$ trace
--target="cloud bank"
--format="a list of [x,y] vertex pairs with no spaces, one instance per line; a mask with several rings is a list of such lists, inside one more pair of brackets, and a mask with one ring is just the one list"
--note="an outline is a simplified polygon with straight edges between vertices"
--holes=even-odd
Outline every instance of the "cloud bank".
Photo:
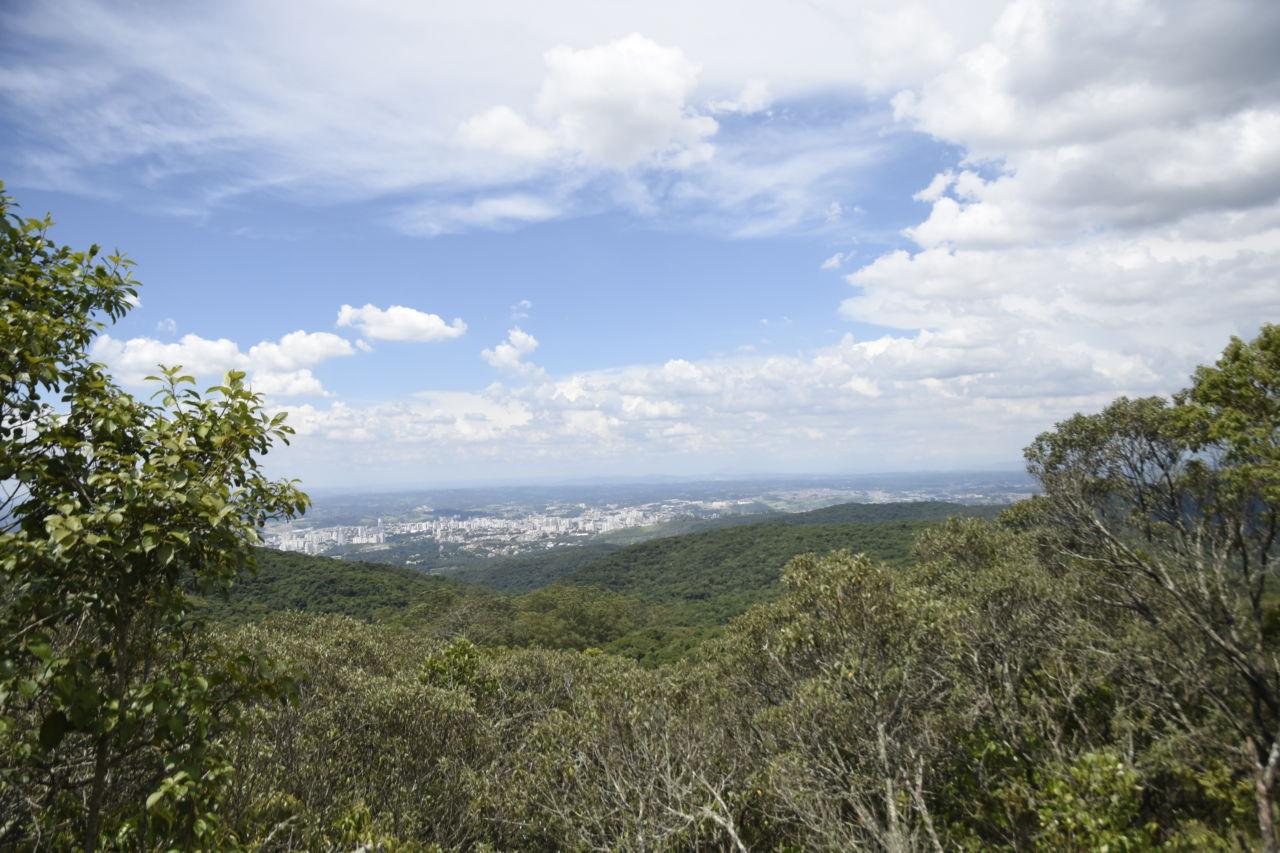
[[[830,306],[832,320],[875,331],[792,353],[734,358],[679,358],[606,370],[545,370],[530,361],[539,341],[518,326],[480,355],[502,378],[488,389],[420,392],[373,404],[315,400],[291,407],[304,438],[296,458],[318,470],[339,456],[394,472],[409,461],[426,466],[666,470],[931,467],[960,457],[974,464],[1015,464],[1019,447],[1054,420],[1122,394],[1169,393],[1234,334],[1247,336],[1280,313],[1280,8],[1263,0],[1214,2],[1018,0],[1006,3],[716,4],[694,17],[661,3],[613,17],[551,2],[532,36],[480,2],[446,21],[419,4],[381,4],[364,15],[306,13],[301,5],[271,4],[236,51],[216,35],[244,23],[247,6],[226,4],[210,25],[177,6],[152,15],[70,3],[77,24],[61,33],[43,15],[9,13],[6,26],[35,40],[75,45],[78,58],[59,67],[0,63],[0,97],[53,141],[21,155],[47,185],[78,187],[102,171],[142,167],[163,187],[234,153],[247,164],[199,203],[272,185],[307,198],[339,186],[368,197],[394,196],[393,226],[423,237],[616,211],[660,224],[742,238],[819,233],[832,239],[810,265],[846,278],[848,293]],[[159,360],[248,369],[271,396],[323,394],[316,369],[356,348],[335,334],[298,332],[242,350],[229,339],[102,339],[95,351],[133,379]],[[941,153],[934,176],[896,192],[909,224],[898,233],[869,233],[853,202],[893,147],[926,139]],[[466,333],[466,322],[401,306],[342,306],[337,323],[372,341],[448,341]],[[141,82],[167,95],[171,110],[138,103]],[[865,239],[889,248],[867,255],[848,248]]]

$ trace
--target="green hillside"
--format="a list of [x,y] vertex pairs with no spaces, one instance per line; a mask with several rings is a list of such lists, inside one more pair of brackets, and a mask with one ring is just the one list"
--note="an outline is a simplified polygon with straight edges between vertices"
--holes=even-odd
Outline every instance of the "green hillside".
[[626,546],[597,542],[580,546],[564,547],[513,557],[498,558],[476,567],[463,569],[450,573],[451,577],[505,592],[527,592],[554,584],[566,576],[620,550]]
[[1007,507],[1003,505],[971,506],[942,501],[906,501],[886,503],[844,503],[804,512],[778,515],[767,520],[791,524],[801,524],[875,523],[897,521],[924,521],[937,522],[953,517],[976,517],[993,519]]
[[207,603],[219,617],[235,621],[245,621],[281,611],[338,614],[368,621],[382,621],[400,619],[413,608],[445,609],[465,598],[491,597],[483,590],[440,576],[380,563],[357,562],[262,549],[256,552],[258,568],[256,574],[242,578],[232,589],[225,601],[214,601]]
[[[652,664],[683,656],[753,604],[775,597],[781,568],[796,554],[846,549],[895,566],[906,564],[914,537],[931,522],[911,518],[938,516],[965,509],[945,504],[851,505],[786,516],[763,523],[731,525],[624,546],[601,543],[504,560],[448,577],[390,565],[260,550],[256,574],[241,579],[224,598],[206,601],[206,611],[217,621],[245,624],[282,611],[342,615],[365,621],[405,626],[432,637],[464,636],[485,645],[581,648],[596,646]],[[820,523],[829,519],[859,519],[851,523]]]
[[812,552],[823,553],[843,549],[866,554],[875,560],[899,566],[907,560],[915,536],[929,523],[918,521],[899,521],[870,524],[790,524],[779,522],[745,525],[649,541],[624,548],[562,577],[562,584],[591,587],[629,595],[654,604],[678,605],[679,621],[694,624],[719,624],[731,618],[755,603],[771,596],[784,565],[795,555]]
[[785,561],[800,553],[848,549],[897,565],[908,557],[912,540],[923,524],[955,516],[994,517],[1003,507],[977,507],[934,501],[875,504],[848,503],[801,513],[702,521],[703,529],[621,547],[600,544],[505,559],[454,574],[460,579],[507,592],[525,592],[555,583],[595,587],[635,595],[650,602],[714,602],[705,609],[710,621],[723,621],[764,596],[760,594],[774,584]]
[[448,578],[381,564],[346,561],[324,557],[261,550],[257,552],[258,572],[237,584],[226,597],[205,600],[204,611],[216,621],[229,624],[251,623],[284,612],[342,615],[363,621],[408,627],[420,635],[441,638],[464,637],[485,645],[577,649],[607,645],[640,628],[649,629],[663,622],[661,613],[637,600],[611,592],[584,587],[551,586],[522,595],[510,595]]
[[795,555],[848,550],[894,567],[907,564],[915,537],[936,520],[958,514],[994,514],[994,508],[972,508],[937,502],[895,504],[846,504],[804,513],[774,516],[762,523],[725,525],[625,546],[601,543],[505,559],[446,577],[392,565],[260,550],[256,575],[243,578],[225,598],[206,602],[207,611],[218,621],[244,624],[282,611],[342,615],[365,621],[405,626],[434,637],[464,636],[486,645],[574,648],[599,647],[652,664],[682,656],[752,605],[776,597],[781,570]]

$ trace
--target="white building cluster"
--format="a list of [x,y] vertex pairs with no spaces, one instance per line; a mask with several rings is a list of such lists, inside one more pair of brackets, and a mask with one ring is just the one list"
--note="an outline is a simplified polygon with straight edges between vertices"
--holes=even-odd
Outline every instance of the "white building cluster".
[[265,540],[268,546],[284,551],[299,552],[313,555],[323,553],[331,548],[353,544],[381,544],[385,542],[386,531],[380,518],[376,526],[340,526],[320,528],[296,529],[290,526],[281,531],[269,532]]
[[377,527],[347,526],[300,528],[289,525],[269,530],[266,537],[266,545],[282,550],[318,554],[346,545],[382,545],[391,536],[434,541],[440,545],[457,544],[472,550],[495,553],[516,553],[533,548],[569,544],[571,540],[668,522],[685,516],[716,517],[736,502],[729,501],[691,501],[679,499],[634,506],[608,505],[597,508],[579,504],[557,514],[543,513],[524,515],[479,515],[472,517],[440,517],[417,520],[378,522]]
[[383,529],[389,534],[420,536],[442,542],[468,543],[477,539],[502,538],[530,541],[565,536],[587,536],[654,524],[673,519],[679,514],[669,508],[629,507],[625,508],[588,509],[575,516],[538,514],[515,517],[481,516],[466,518],[439,518],[430,520],[387,523]]

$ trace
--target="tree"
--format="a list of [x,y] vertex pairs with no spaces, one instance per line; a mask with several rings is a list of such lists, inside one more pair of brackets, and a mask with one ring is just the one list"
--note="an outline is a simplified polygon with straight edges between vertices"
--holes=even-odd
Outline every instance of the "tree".
[[1037,438],[1027,450],[1029,468],[1045,489],[1043,510],[1068,566],[1095,574],[1104,604],[1135,612],[1160,631],[1167,642],[1151,649],[1149,663],[1153,682],[1195,684],[1199,701],[1192,703],[1170,691],[1165,697],[1172,714],[1190,730],[1227,732],[1253,781],[1259,830],[1267,851],[1280,849],[1275,816],[1275,794],[1280,763],[1280,665],[1273,631],[1280,496],[1280,326],[1266,325],[1252,342],[1233,339],[1216,364],[1197,369],[1190,387],[1171,398],[1119,399],[1097,415],[1077,415]]
[[228,768],[219,740],[247,698],[279,694],[289,683],[270,661],[244,653],[228,653],[205,638],[192,615],[193,595],[227,588],[251,563],[258,530],[265,520],[304,512],[308,500],[292,482],[271,482],[259,469],[259,457],[291,432],[280,415],[269,416],[237,371],[202,396],[178,367],[160,371],[156,404],[142,403],[120,389],[87,353],[96,334],[126,313],[137,292],[126,257],[62,248],[49,240],[50,219],[21,219],[0,186],[0,512],[0,845],[31,843],[92,849],[108,844],[132,847],[162,839],[211,846],[224,836],[214,811]]

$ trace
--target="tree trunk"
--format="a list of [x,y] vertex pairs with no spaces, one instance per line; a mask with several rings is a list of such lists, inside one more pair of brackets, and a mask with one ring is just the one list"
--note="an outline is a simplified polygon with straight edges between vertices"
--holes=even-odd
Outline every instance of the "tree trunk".
[[1255,778],[1255,793],[1259,826],[1262,838],[1262,850],[1266,853],[1280,853],[1280,846],[1277,842],[1274,818],[1272,796],[1262,778],[1261,773],[1256,773]]
[[94,772],[86,818],[84,848],[87,853],[94,853],[98,842],[100,815],[105,792],[109,752],[110,733],[105,733],[98,738],[95,750]]
[[[119,725],[101,733],[95,749],[95,764],[86,824],[84,849],[89,853],[94,853],[97,847],[101,814],[111,760],[111,747]],[[128,644],[130,638],[129,619],[118,615],[114,620],[116,652],[112,689],[117,714],[123,714],[125,705],[124,698],[128,682],[128,670],[131,663]]]
[[[1263,853],[1280,853],[1280,842],[1277,838],[1274,811],[1274,801],[1272,791],[1275,774],[1275,760],[1270,756],[1262,754],[1250,736],[1246,744],[1248,753],[1252,762],[1256,808]],[[1277,750],[1273,748],[1270,755],[1275,756]]]

